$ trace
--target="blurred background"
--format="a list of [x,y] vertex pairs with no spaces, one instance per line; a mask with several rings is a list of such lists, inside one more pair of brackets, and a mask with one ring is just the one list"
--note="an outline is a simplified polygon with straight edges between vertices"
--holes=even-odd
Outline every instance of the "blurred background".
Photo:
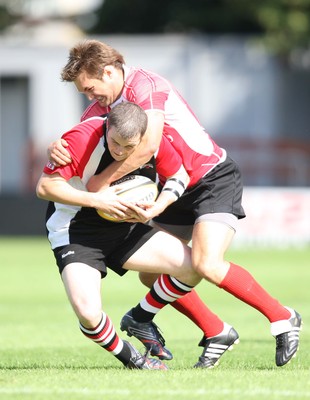
[[61,82],[60,71],[66,63],[70,47],[78,41],[92,37],[110,44],[124,55],[126,63],[155,71],[171,80],[183,95],[210,134],[239,164],[243,173],[245,189],[244,205],[248,218],[241,223],[236,244],[309,246],[310,242],[310,0],[162,0],[0,0],[0,235],[43,235],[46,202],[36,199],[35,187],[47,158],[47,145],[78,122],[87,102],[76,90],[74,85]]

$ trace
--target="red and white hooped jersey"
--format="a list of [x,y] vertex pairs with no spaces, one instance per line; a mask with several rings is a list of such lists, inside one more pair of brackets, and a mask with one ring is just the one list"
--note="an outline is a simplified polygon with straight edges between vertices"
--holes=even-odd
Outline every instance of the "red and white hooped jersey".
[[[226,160],[226,151],[218,146],[202,126],[189,106],[171,83],[164,78],[152,72],[137,68],[124,66],[125,80],[124,87],[121,98],[111,105],[112,107],[122,101],[127,101],[135,103],[141,106],[145,111],[152,110],[164,113],[164,128],[163,133],[181,157],[185,168],[190,178],[189,187],[195,185],[199,179],[211,171],[214,167],[222,162]],[[109,112],[109,107],[101,107],[97,100],[86,109],[81,119],[82,120]]]
[[77,187],[81,189],[83,185],[85,190],[88,181],[95,173],[101,158],[105,150],[104,123],[107,118],[97,117],[92,117],[75,126],[63,135],[62,138],[66,140],[68,144],[68,148],[71,154],[72,162],[64,166],[55,166],[49,162],[44,167],[43,172],[50,175],[56,172],[60,174],[65,180],[69,181],[72,186],[76,187],[76,177],[80,182]]

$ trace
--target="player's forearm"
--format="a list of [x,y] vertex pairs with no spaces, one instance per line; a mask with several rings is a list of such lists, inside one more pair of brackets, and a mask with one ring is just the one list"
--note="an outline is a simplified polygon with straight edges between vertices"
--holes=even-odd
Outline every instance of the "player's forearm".
[[87,191],[76,189],[69,184],[65,180],[59,179],[50,179],[43,176],[39,181],[37,187],[36,192],[38,197],[45,200],[50,201],[56,202],[64,204],[85,207],[96,207],[98,206],[95,195],[92,193],[88,193]]
[[134,222],[146,222],[162,213],[167,207],[179,199],[182,195],[189,184],[190,178],[185,169],[183,165],[181,165],[178,171],[174,175],[169,177],[166,182],[161,192],[155,202],[151,205],[143,204],[139,204],[140,208],[138,207],[132,207],[138,217]]
[[161,192],[153,206],[151,210],[152,210],[152,218],[159,215],[160,214],[171,204],[175,202],[178,198],[176,195],[170,192]]
[[179,199],[182,195],[189,184],[190,178],[185,169],[183,165],[181,165],[180,169],[172,176],[168,178],[161,192],[156,201],[154,207],[154,211],[156,208],[156,215],[158,215],[162,212],[171,204]]
[[153,153],[149,151],[140,151],[134,154],[123,161],[114,161],[99,174],[92,177],[87,184],[87,189],[91,192],[96,192],[101,190],[107,187],[113,182],[134,171],[143,165],[148,162],[153,155]]

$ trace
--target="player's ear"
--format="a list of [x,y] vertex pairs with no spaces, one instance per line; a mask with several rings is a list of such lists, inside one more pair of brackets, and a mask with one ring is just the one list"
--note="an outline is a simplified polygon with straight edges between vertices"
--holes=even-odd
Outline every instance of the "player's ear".
[[104,67],[103,72],[103,77],[106,78],[111,78],[113,76],[114,68],[112,65],[108,65]]

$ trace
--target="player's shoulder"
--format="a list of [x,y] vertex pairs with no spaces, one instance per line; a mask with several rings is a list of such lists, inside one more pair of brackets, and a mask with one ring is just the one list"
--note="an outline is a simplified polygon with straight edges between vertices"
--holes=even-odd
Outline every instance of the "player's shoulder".
[[128,83],[126,84],[133,82],[147,82],[152,85],[153,83],[164,81],[162,82],[167,82],[167,79],[157,73],[154,72],[143,68],[137,67],[126,67],[125,72],[125,84]]
[[99,125],[106,121],[107,119],[107,114],[99,116],[93,116],[86,119],[82,121],[81,121],[79,125],[82,126],[87,124],[92,125]]
[[103,136],[104,132],[104,128],[106,117],[93,116],[79,123],[61,136],[67,140],[70,138],[75,138],[75,141],[84,140],[88,137],[93,137],[95,134],[99,138]]
[[99,116],[103,115],[108,113],[108,109],[105,107],[100,106],[99,102],[97,100],[93,102],[85,109],[85,110],[81,117],[81,121],[87,120],[88,119],[92,117]]

